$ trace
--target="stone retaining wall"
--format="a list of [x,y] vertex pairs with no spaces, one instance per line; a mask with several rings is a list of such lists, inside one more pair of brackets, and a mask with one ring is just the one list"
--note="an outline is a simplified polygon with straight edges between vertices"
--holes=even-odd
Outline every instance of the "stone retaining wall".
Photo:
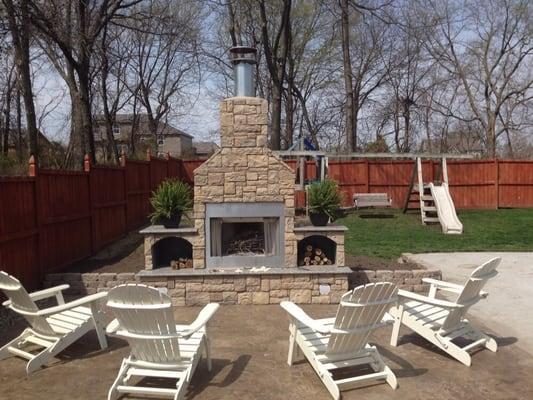
[[[399,270],[395,271],[381,270],[360,270],[347,275],[329,274],[272,275],[265,274],[251,275],[160,277],[140,277],[133,273],[67,273],[46,275],[44,286],[49,287],[68,282],[70,288],[65,293],[71,295],[84,295],[106,290],[124,283],[142,283],[150,286],[166,288],[175,306],[194,305],[202,305],[212,301],[224,304],[277,304],[287,299],[299,304],[334,304],[339,302],[341,296],[349,289],[365,283],[386,281],[396,283],[400,289],[411,291],[427,293],[429,285],[422,283],[422,278],[442,279],[440,270]],[[319,289],[320,285],[329,287],[329,294],[320,294]]]
[[389,270],[364,270],[352,272],[349,277],[350,288],[367,283],[382,282],[391,282],[396,284],[399,289],[420,293],[427,293],[430,285],[422,282],[422,278],[431,278],[441,280],[442,278],[442,274],[440,270],[436,269],[427,270],[423,269],[418,270],[397,270],[393,271]]
[[[338,303],[341,297],[348,289],[348,279],[346,275],[330,274],[310,275],[273,275],[241,276],[237,275],[221,276],[149,277],[139,277],[132,273],[117,273],[85,274],[66,273],[46,275],[45,287],[49,287],[64,283],[69,283],[71,287],[66,293],[73,295],[85,295],[107,290],[115,286],[126,283],[141,283],[155,287],[166,288],[175,306],[203,305],[213,301],[223,304],[277,304],[285,300],[289,300],[299,304],[330,304]],[[330,289],[328,294],[320,294],[319,289],[320,285],[326,286]]]

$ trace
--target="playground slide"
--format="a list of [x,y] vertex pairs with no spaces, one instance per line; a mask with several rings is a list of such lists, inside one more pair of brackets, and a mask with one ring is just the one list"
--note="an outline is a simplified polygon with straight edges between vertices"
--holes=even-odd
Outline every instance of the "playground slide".
[[453,201],[449,192],[448,186],[445,182],[441,186],[436,186],[432,183],[429,184],[434,201],[440,223],[444,234],[462,234],[463,230],[463,225],[458,219]]

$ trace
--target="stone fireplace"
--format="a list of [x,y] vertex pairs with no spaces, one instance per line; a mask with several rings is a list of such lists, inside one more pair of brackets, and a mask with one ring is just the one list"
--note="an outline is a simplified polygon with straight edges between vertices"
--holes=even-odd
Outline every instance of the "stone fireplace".
[[253,97],[235,97],[221,101],[221,149],[194,171],[194,222],[200,239],[193,248],[193,262],[195,268],[209,268],[255,266],[277,267],[296,266],[296,238],[294,232],[294,192],[295,176],[292,170],[267,148],[267,120],[268,106],[266,100]]
[[252,48],[232,48],[234,54],[236,96],[220,102],[221,136],[221,149],[194,171],[194,206],[190,217],[193,225],[170,229],[160,226],[151,226],[140,231],[144,235],[145,269],[138,274],[139,280],[168,291],[174,305],[199,305],[214,301],[230,304],[275,304],[288,300],[298,303],[337,303],[348,288],[348,276],[352,271],[344,266],[344,237],[345,227],[334,225],[323,227],[301,226],[295,227],[295,173],[267,146],[267,133],[268,105],[266,100],[254,97],[252,71],[253,59],[246,56]]

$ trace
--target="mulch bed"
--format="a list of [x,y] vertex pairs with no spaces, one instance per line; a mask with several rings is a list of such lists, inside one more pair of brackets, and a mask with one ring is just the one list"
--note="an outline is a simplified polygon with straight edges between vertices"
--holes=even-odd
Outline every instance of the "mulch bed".
[[[65,272],[77,272],[82,273],[93,272],[97,273],[108,272],[138,272],[144,269],[144,259],[143,236],[135,232],[132,232],[124,238],[103,249],[94,256],[76,263],[65,269]],[[346,258],[345,265],[355,271],[360,270],[410,270],[425,269],[421,266],[413,263],[400,263],[394,260],[389,260],[360,255],[355,256],[346,254]]]
[[116,273],[129,272],[138,272],[144,269],[144,255],[143,236],[136,232],[132,232],[125,237],[106,247],[95,255],[87,259],[78,262],[65,269],[64,272],[95,273],[112,272]]

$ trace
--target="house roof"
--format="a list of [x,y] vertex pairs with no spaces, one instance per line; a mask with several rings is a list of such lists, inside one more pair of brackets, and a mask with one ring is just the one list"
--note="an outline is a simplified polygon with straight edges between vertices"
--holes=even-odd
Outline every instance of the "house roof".
[[[8,148],[15,148],[18,143],[18,132],[14,129],[10,129],[8,139]],[[50,146],[52,145],[48,138],[40,131],[38,131],[38,142],[40,146]],[[21,140],[23,146],[27,146],[27,130],[23,127],[21,130]]]
[[213,153],[219,149],[219,147],[215,142],[209,141],[201,141],[197,142],[193,142],[193,147],[195,148],[195,152],[198,154],[208,154]]
[[429,141],[426,139],[422,140],[421,145],[421,150],[426,152],[429,148],[429,144],[431,144],[431,148],[451,153],[476,153],[483,152],[485,149],[483,142],[479,137],[470,134],[458,133],[451,133],[445,138],[436,138]]
[[[181,130],[174,127],[166,122],[160,121],[159,126],[159,134],[167,136],[185,136],[183,137],[193,138],[193,136]],[[117,114],[115,118],[116,124],[123,125],[127,124],[129,125],[133,123],[134,114]],[[139,114],[135,114],[139,125],[148,125],[149,122],[148,115],[144,113]],[[103,124],[105,120],[103,115],[99,115],[95,117],[95,122],[98,124]],[[142,135],[144,133],[142,130],[138,133]]]

